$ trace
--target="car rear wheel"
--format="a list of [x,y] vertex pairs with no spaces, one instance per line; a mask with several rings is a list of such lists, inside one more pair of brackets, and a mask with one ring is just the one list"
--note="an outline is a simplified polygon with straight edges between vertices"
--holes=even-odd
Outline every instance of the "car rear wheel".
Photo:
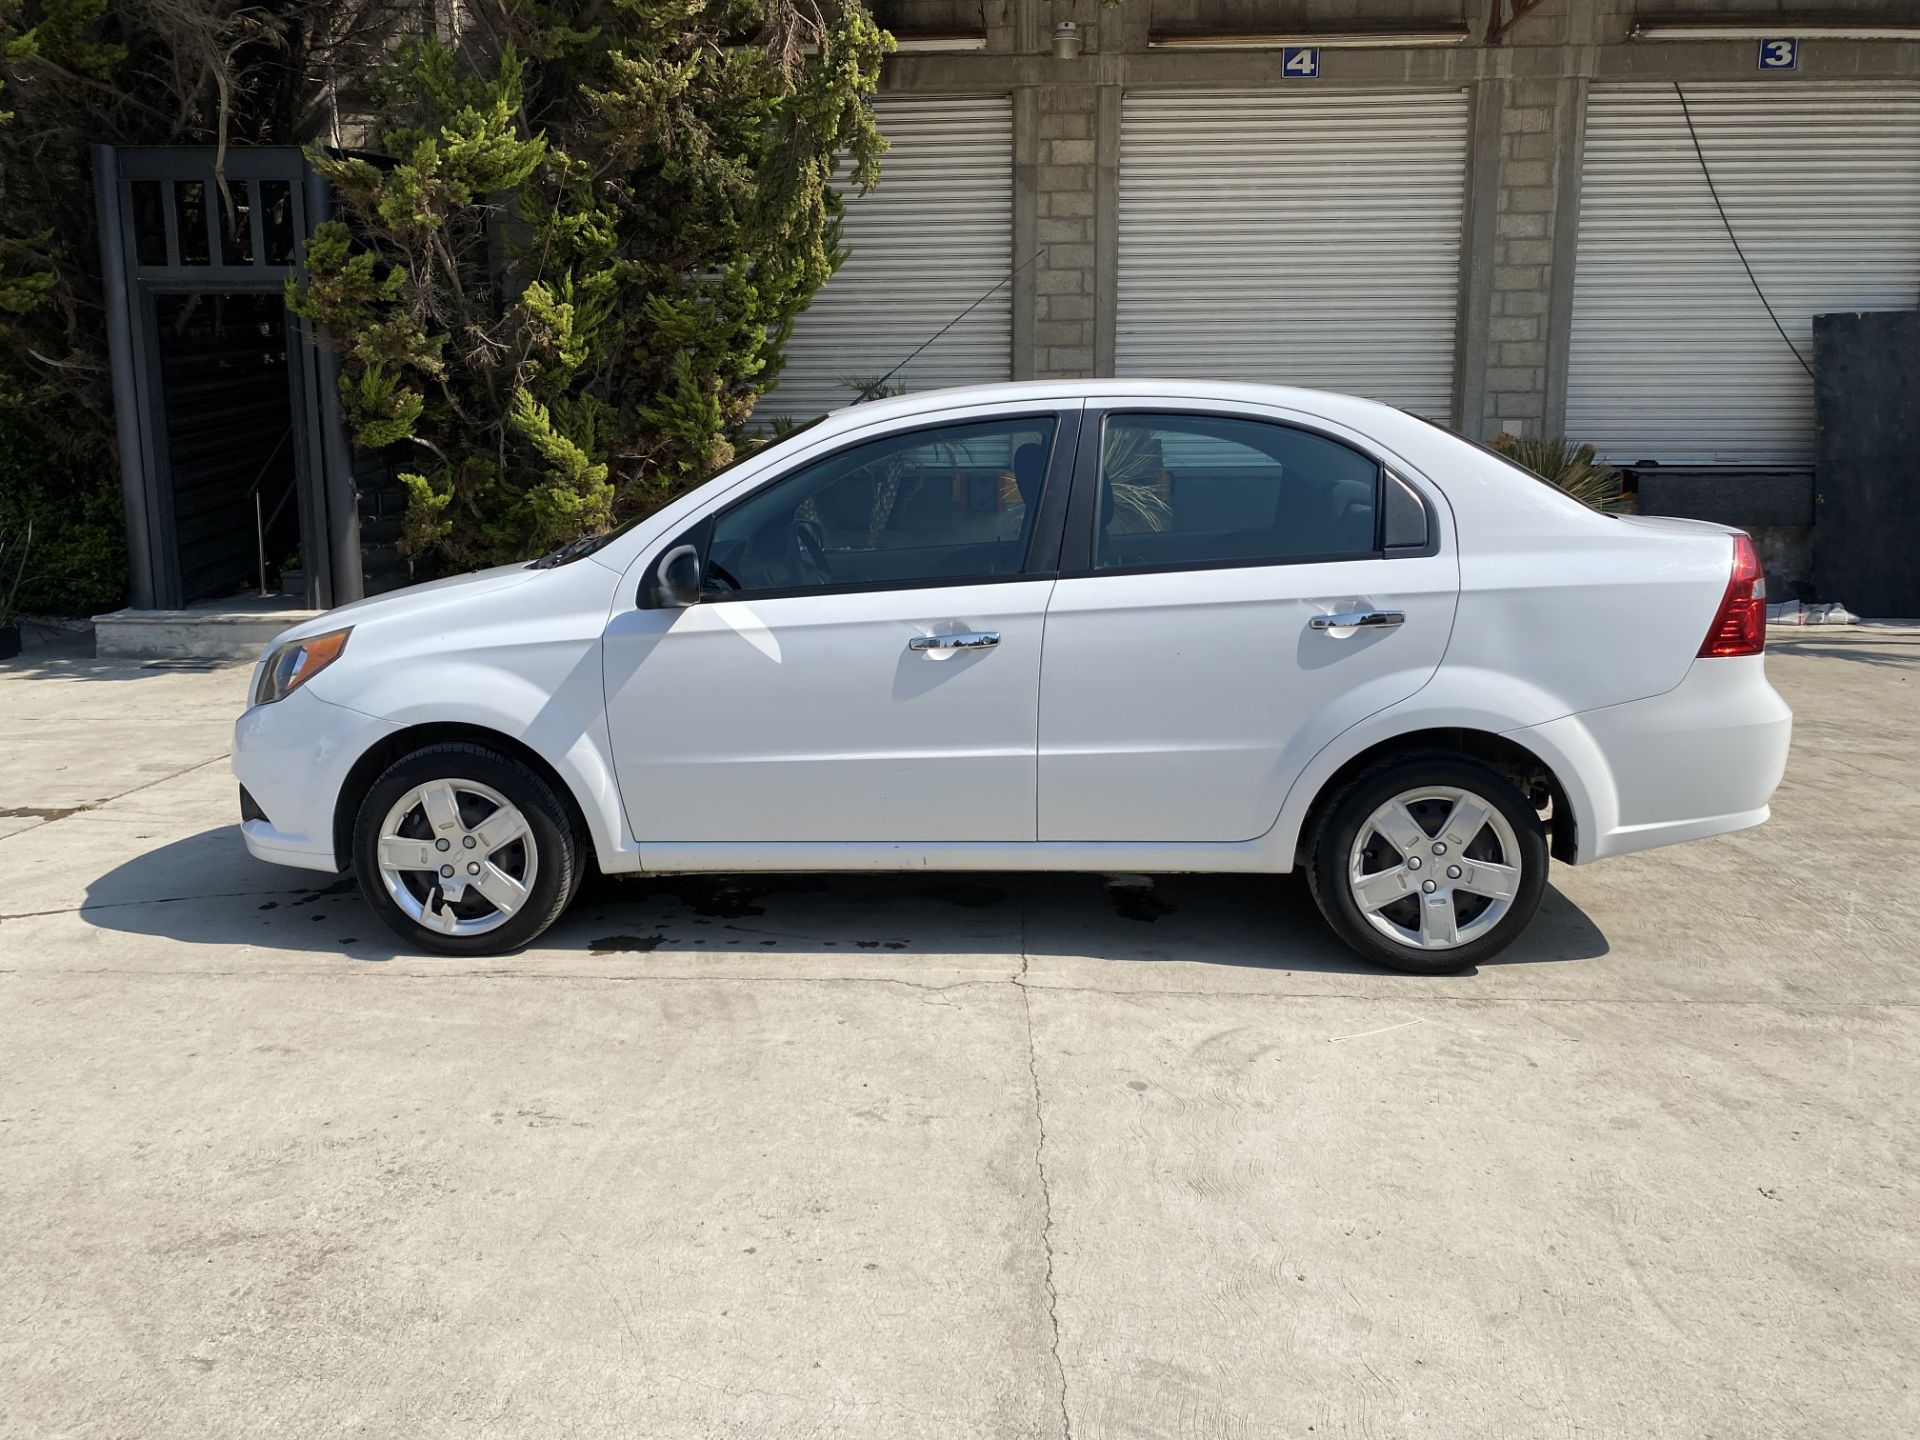
[[582,872],[581,848],[569,810],[541,776],[517,761],[476,745],[452,743],[429,746],[396,762],[379,777],[362,801],[355,824],[353,854],[359,887],[371,908],[403,939],[424,948],[450,954],[491,955],[518,949],[540,935],[559,917],[577,890]]
[[1365,773],[1330,805],[1309,848],[1309,880],[1314,898],[1333,929],[1355,952],[1394,969],[1421,974],[1451,973],[1485,961],[1503,950],[1527,927],[1543,895],[1549,856],[1543,827],[1537,814],[1511,782],[1481,763],[1452,755],[1408,756]]

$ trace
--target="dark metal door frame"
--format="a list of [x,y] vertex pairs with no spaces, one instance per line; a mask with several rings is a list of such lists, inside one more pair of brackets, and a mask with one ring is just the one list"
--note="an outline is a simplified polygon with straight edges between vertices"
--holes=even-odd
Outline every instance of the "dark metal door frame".
[[[247,234],[234,239],[240,262],[229,260],[212,147],[126,148],[94,146],[93,166],[121,466],[128,527],[131,604],[136,608],[178,608],[184,601],[173,520],[155,297],[163,294],[282,293],[287,278],[303,273],[306,236],[327,214],[327,189],[296,147],[228,149],[222,171],[227,184],[246,204]],[[325,609],[361,597],[362,585],[357,506],[345,422],[337,391],[337,370],[305,321],[289,312],[284,326],[302,553],[308,576],[307,605]],[[271,257],[263,186],[285,184],[292,255],[277,262]],[[192,261],[179,224],[179,187],[198,183],[205,232],[205,263]],[[150,248],[157,235],[136,235],[135,183],[156,185],[164,234],[164,258]]]
[[[140,383],[146,411],[143,420],[152,458],[147,480],[155,522],[150,529],[157,543],[152,559],[166,600],[162,608],[175,608],[184,602],[168,433],[166,388],[161,362],[157,301],[164,295],[281,294],[281,286],[264,284],[224,285],[214,292],[199,287],[140,281],[136,287],[137,327],[144,329],[140,366],[146,379]],[[303,402],[315,379],[307,345],[293,327],[297,318],[289,310],[281,333],[287,364],[294,487],[302,556],[308,578],[304,604],[331,609],[331,578],[324,498],[316,481],[311,434]],[[263,497],[270,510],[275,497]]]

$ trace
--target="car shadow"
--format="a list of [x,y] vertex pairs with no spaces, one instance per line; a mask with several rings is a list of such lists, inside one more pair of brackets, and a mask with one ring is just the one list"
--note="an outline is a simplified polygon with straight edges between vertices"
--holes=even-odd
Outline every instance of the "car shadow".
[[1898,634],[1877,634],[1869,630],[1853,632],[1842,637],[1831,634],[1797,634],[1783,635],[1770,631],[1767,637],[1767,649],[1780,654],[1810,658],[1839,660],[1881,668],[1911,669],[1920,666],[1920,636]]
[[[946,955],[1079,958],[1120,965],[1180,962],[1276,971],[1387,974],[1343,948],[1327,929],[1299,876],[1185,875],[1160,877],[956,872],[892,874],[589,877],[570,912],[528,952],[539,956],[740,953]],[[375,962],[416,955],[390,934],[357,893],[351,878],[265,865],[246,854],[236,826],[202,832],[144,853],[91,881],[81,917],[98,928],[204,946],[254,947]],[[1606,955],[1607,939],[1585,913],[1550,885],[1534,924],[1494,965],[1557,963]]]

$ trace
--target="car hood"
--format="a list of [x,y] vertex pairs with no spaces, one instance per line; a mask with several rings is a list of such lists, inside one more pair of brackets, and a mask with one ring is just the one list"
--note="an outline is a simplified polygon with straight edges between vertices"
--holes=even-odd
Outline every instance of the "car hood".
[[269,649],[285,642],[302,639],[351,625],[403,617],[418,610],[438,606],[453,598],[448,592],[460,591],[459,601],[476,600],[528,582],[540,573],[523,563],[488,569],[421,584],[339,606],[276,636]]

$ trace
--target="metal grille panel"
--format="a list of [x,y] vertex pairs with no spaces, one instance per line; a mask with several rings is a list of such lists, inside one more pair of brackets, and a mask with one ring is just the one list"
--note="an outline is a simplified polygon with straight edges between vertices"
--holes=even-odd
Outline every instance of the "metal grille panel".
[[[890,143],[878,186],[865,197],[848,196],[843,235],[850,257],[796,323],[776,390],[761,400],[758,416],[811,417],[852,402],[848,378],[870,379],[886,373],[1009,274],[1012,248],[1012,111],[1009,97],[882,98],[875,101],[879,127]],[[1008,380],[1011,372],[1011,286],[1006,284],[901,370],[891,383],[915,390]]]
[[1294,92],[1134,93],[1124,97],[1121,163],[1116,368],[1121,375],[1205,377],[1306,385],[1373,396],[1441,420],[1452,412],[1468,128],[1466,91],[1304,91]]
[[[1812,464],[1815,435],[1813,384],[1775,330],[1717,213],[1671,84],[1594,86],[1589,98],[1567,397],[1567,432],[1618,462]],[[1920,299],[1920,88],[1774,83],[1685,86],[1687,101],[1721,201],[1755,275],[1796,347],[1812,363],[1811,316],[1824,312],[1912,308]]]

